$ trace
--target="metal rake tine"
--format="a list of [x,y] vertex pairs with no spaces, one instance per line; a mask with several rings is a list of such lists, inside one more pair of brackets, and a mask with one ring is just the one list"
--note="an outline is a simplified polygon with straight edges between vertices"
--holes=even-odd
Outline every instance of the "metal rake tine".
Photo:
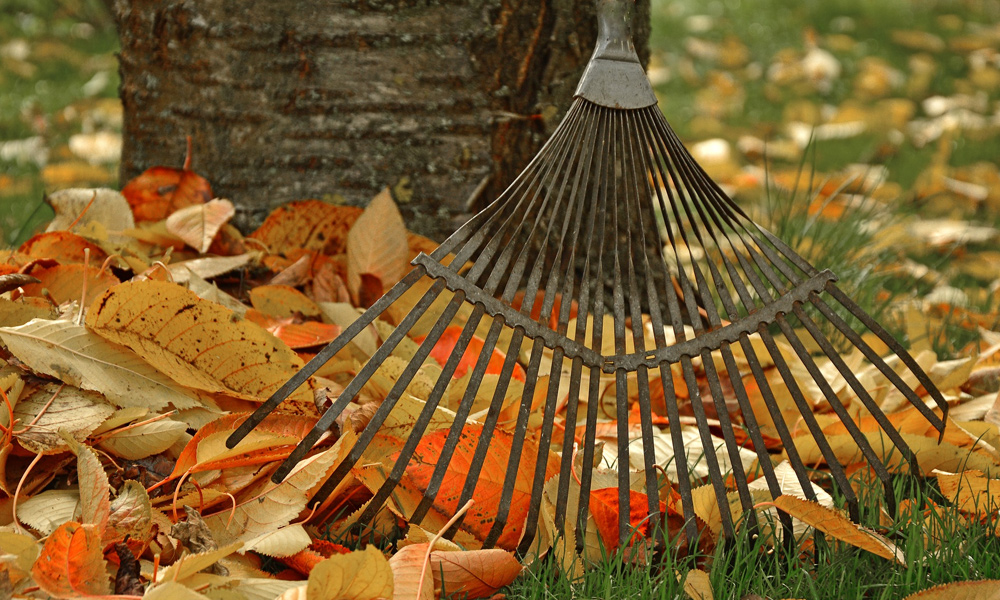
[[895,504],[895,495],[892,486],[892,479],[879,457],[875,453],[869,442],[849,414],[808,351],[784,316],[779,316],[778,324],[787,340],[839,418],[882,483],[884,488],[888,504]]
[[[942,412],[942,417],[938,417],[921,402],[911,401],[914,405],[940,433],[939,440],[943,438],[949,407],[937,387],[926,373],[917,363],[906,349],[876,321],[869,316],[866,312],[836,286],[831,283],[826,286],[826,291],[839,303],[846,308],[871,331],[876,334],[914,375],[919,383],[926,389]],[[906,387],[901,387],[902,392],[906,393]]]
[[[508,354],[501,371],[499,382],[485,420],[482,434],[477,444],[471,464],[470,471],[467,475],[458,505],[463,505],[471,499],[477,487],[484,459],[492,439],[508,384],[510,380],[524,334],[520,328],[515,328],[508,347]],[[445,533],[446,538],[451,539],[461,526],[464,519],[464,514]]]
[[258,425],[284,400],[378,317],[394,302],[425,274],[424,268],[418,265],[392,287],[385,295],[380,298],[362,315],[350,325],[332,342],[322,349],[259,407],[226,439],[226,446],[231,449],[241,441]]
[[[480,376],[471,378],[456,412],[456,416],[445,442],[423,498],[410,517],[412,523],[419,524],[433,504],[458,442],[482,381],[482,375],[485,371],[503,326],[502,318],[495,318],[491,328],[485,339],[483,349],[472,372]],[[498,389],[495,393],[491,406],[497,403],[502,404],[505,394]]]
[[383,343],[355,377],[345,388],[337,400],[321,417],[313,428],[296,447],[286,460],[281,464],[272,476],[272,481],[279,484],[294,467],[312,448],[316,442],[329,428],[347,405],[391,353],[409,330],[423,314],[444,288],[443,282],[437,280]]
[[[795,310],[796,316],[835,366],[881,428],[900,451],[909,464],[913,473],[920,473],[919,465],[914,454],[895,428],[834,347],[829,339],[800,305]],[[894,503],[890,508],[890,513],[894,512],[895,508]],[[813,298],[819,298],[814,293]]]
[[[358,521],[363,523],[373,520],[377,513],[399,483],[429,423],[468,346],[485,311],[482,306],[476,305],[472,314],[464,327],[425,404],[415,423],[411,432],[400,451],[399,455],[389,475],[369,502],[368,508],[359,516]],[[489,354],[483,353],[488,359]]]
[[[837,459],[816,420],[811,408],[808,404],[775,341],[765,326],[761,325],[758,331],[794,402],[802,418],[818,446],[836,483],[845,497],[849,512],[853,521],[858,522],[859,516],[858,499],[847,478],[840,463]],[[783,420],[775,422],[775,426],[780,430],[787,429]]]

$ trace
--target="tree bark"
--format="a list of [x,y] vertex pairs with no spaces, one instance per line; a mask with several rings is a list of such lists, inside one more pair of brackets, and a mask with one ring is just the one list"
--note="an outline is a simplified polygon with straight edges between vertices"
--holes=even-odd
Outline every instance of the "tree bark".
[[[238,207],[237,225],[245,230],[253,228],[274,206],[287,201],[313,197],[364,205],[384,186],[413,192],[395,194],[410,228],[440,240],[465,218],[496,197],[539,148],[563,114],[594,45],[596,25],[592,3],[586,0],[304,0],[293,2],[254,0],[110,0],[121,38],[121,95],[124,106],[124,142],[121,166],[122,182],[155,165],[180,166],[187,136],[193,137],[193,169],[211,181],[216,196],[230,198]],[[649,0],[638,0],[635,39],[643,61],[648,56]]]

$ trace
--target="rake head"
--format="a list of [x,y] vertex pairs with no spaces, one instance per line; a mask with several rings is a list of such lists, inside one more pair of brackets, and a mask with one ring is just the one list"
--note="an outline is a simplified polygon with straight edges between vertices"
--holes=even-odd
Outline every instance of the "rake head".
[[[894,452],[918,473],[914,456],[876,400],[889,390],[912,404],[938,431],[943,431],[947,405],[926,373],[896,340],[837,287],[834,273],[818,270],[746,215],[698,166],[663,117],[628,36],[627,1],[599,0],[599,41],[566,117],[536,157],[500,197],[431,253],[414,258],[412,270],[259,408],[227,441],[232,448],[299,386],[380,317],[396,324],[274,476],[281,481],[375,379],[391,382],[381,398],[313,502],[320,503],[361,463],[382,429],[405,423],[407,435],[394,450],[392,467],[356,520],[368,524],[389,501],[412,524],[421,524],[445,495],[453,508],[474,497],[488,500],[488,527],[478,533],[483,546],[531,547],[545,493],[553,503],[555,529],[561,533],[570,514],[576,540],[583,540],[599,437],[612,429],[617,443],[603,454],[616,455],[617,506],[632,506],[631,491],[644,494],[651,523],[662,523],[661,489],[671,484],[680,497],[684,536],[697,536],[691,469],[682,449],[699,441],[704,451],[701,476],[707,476],[722,515],[722,535],[736,534],[728,496],[733,488],[754,527],[753,496],[746,466],[754,464],[772,497],[783,493],[765,438],[779,438],[798,483],[808,498],[816,498],[794,436],[787,426],[789,407],[809,433],[856,520],[858,499],[814,412],[814,403],[826,401],[884,486],[890,511],[896,505],[885,459]],[[881,374],[881,390],[872,390],[842,357],[843,348],[853,348]],[[844,399],[853,394],[882,432],[861,431]],[[419,480],[422,496],[407,502],[395,497],[403,479]],[[618,510],[618,536],[623,544],[631,533],[629,509]],[[678,455],[671,465],[656,448],[665,440]],[[930,409],[913,388],[923,386],[941,412]],[[877,338],[896,356],[887,362],[872,345]],[[482,470],[495,467],[503,477],[481,480]]]

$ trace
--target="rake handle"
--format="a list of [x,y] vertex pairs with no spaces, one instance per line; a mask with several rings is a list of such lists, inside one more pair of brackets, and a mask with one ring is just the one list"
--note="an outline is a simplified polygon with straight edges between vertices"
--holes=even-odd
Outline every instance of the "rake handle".
[[601,106],[616,109],[637,109],[655,105],[657,100],[636,53],[630,32],[631,10],[634,6],[634,0],[596,0],[598,19],[598,34],[596,47],[578,86],[575,96],[583,98]]

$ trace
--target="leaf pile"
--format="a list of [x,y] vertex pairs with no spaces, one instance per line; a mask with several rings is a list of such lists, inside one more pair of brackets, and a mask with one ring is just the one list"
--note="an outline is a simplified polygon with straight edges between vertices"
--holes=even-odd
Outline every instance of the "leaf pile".
[[[388,478],[472,309],[460,309],[359,460],[322,503],[309,502],[349,452],[445,306],[433,304],[332,428],[280,484],[269,478],[427,288],[416,286],[352,341],[233,450],[224,442],[252,411],[404,274],[412,257],[435,244],[407,232],[388,190],[363,209],[305,200],[282,206],[246,238],[228,224],[233,204],[212,197],[209,183],[191,171],[155,168],[117,191],[73,189],[51,194],[57,220],[18,248],[3,251],[0,306],[0,570],[17,594],[35,588],[53,597],[141,594],[153,598],[238,596],[286,599],[487,597],[514,580],[523,568],[512,552],[525,529],[545,400],[536,394],[525,441],[515,454],[513,432],[525,383],[524,354],[509,381],[488,455],[477,463],[474,454],[505,356],[495,350],[438,492],[419,525],[409,521],[424,498],[486,334],[478,330],[436,407],[393,494],[364,532],[352,527]],[[664,527],[682,542],[676,461],[688,462],[703,551],[710,551],[721,537],[722,513],[708,479],[707,456],[713,453],[724,469],[746,472],[762,516],[789,513],[808,551],[813,530],[905,565],[903,552],[887,537],[854,524],[833,507],[821,454],[773,366],[764,368],[801,459],[818,467],[812,485],[820,503],[806,501],[746,365],[737,360],[785,495],[771,501],[751,450],[728,454],[717,419],[706,438],[695,428],[688,385],[679,371],[672,374],[682,417],[678,424],[667,421],[663,397],[654,399],[654,453],[663,473],[657,482]],[[623,429],[629,437],[629,456],[617,456],[616,380],[601,374],[597,453],[592,465],[581,462],[582,422],[567,422],[568,388],[560,389],[554,426],[577,433],[573,448],[562,448],[561,432],[544,458],[545,484],[535,543],[525,561],[548,555],[572,578],[617,551],[637,562],[648,556],[647,490],[637,409]],[[925,339],[912,352],[954,406],[942,440],[860,354],[843,358],[877,394],[881,407],[913,450],[924,473],[934,472],[942,494],[970,522],[986,522],[1000,500],[1000,435],[1000,335],[986,331],[976,357],[940,362]],[[575,458],[566,522],[577,522],[580,473],[591,471],[585,540],[558,536],[555,509],[561,457],[568,452]],[[868,468],[850,436],[807,375],[802,384],[837,458],[855,473]],[[507,464],[513,455],[521,456],[508,521],[493,550],[481,549],[494,524]],[[879,426],[832,368],[823,369],[862,430],[880,448]],[[618,506],[618,461],[631,468],[630,507]],[[641,536],[620,547],[616,529],[621,509]],[[469,505],[458,504],[468,474],[478,469],[481,475]],[[700,362],[698,382],[705,410],[716,411]],[[547,355],[541,377],[569,367]],[[708,579],[693,573],[684,589],[703,589]],[[732,401],[730,418],[742,432],[742,415]],[[671,427],[679,428],[685,447],[673,448]],[[905,506],[912,518],[936,507]],[[630,388],[628,401],[635,409],[639,392]],[[453,540],[440,535],[458,521]]]

